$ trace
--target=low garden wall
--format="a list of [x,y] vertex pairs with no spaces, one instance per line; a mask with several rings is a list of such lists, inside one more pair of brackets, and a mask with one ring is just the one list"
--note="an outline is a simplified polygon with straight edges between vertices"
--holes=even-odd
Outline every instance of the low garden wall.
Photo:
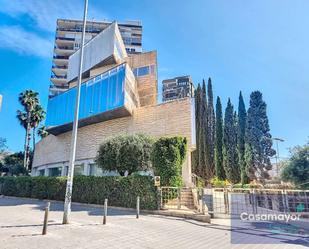
[[[136,197],[140,195],[140,205],[141,209],[157,209],[158,205],[158,197],[156,188],[154,185],[152,177],[135,175],[126,177],[114,176],[94,177],[96,176],[75,176],[74,179],[72,201],[76,202],[98,204],[103,204],[106,197],[110,206],[124,207],[131,208],[135,208],[136,204]],[[0,177],[0,194],[8,196],[24,197],[41,199],[60,200],[64,200],[66,185],[66,177],[32,177],[22,176],[20,177]]]

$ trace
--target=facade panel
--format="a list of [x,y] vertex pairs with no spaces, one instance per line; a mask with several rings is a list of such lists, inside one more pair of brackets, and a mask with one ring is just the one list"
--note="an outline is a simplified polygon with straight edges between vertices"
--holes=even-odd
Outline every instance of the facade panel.
[[[124,92],[125,86],[126,64],[121,64],[121,65],[86,82],[81,85],[81,94],[79,115],[79,119],[85,119],[107,111],[111,111],[118,108],[125,107],[125,96]],[[74,87],[63,93],[49,99],[46,120],[46,124],[47,129],[57,126],[64,125],[73,122],[76,93],[77,89]]]
[[[67,74],[69,56],[71,55],[80,48],[82,28],[83,20],[58,19],[57,24],[54,48],[54,53],[51,78],[50,96],[56,95],[64,91],[69,88]],[[129,21],[122,23],[118,23],[120,33],[119,34],[122,38],[126,50],[129,55],[143,52],[142,51],[142,26],[140,21]],[[102,31],[113,23],[109,21],[87,21],[86,29],[85,42],[89,41],[98,35]],[[122,50],[118,43],[115,43],[116,47],[116,53],[119,55],[123,54]]]

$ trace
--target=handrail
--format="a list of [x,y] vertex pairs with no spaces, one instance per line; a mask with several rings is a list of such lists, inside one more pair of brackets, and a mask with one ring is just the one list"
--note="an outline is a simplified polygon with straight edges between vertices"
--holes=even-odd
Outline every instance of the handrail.
[[200,181],[202,183],[203,187],[205,186],[205,182],[204,179],[194,173],[191,173],[191,177],[193,185],[196,187],[198,187],[198,182]]
[[69,56],[64,56],[54,55],[53,58],[56,59],[69,59]]
[[52,68],[64,69],[68,69],[68,67],[66,66],[62,66],[52,65]]
[[75,38],[61,37],[56,37],[56,39],[61,40],[75,41]]

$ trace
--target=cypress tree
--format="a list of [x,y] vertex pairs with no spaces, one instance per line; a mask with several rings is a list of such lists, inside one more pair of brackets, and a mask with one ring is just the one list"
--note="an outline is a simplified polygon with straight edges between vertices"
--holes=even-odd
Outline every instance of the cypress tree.
[[234,115],[234,109],[232,104],[231,103],[230,99],[228,99],[227,108],[226,106],[224,122],[223,143],[224,144],[223,149],[223,162],[225,173],[227,178],[230,182],[235,183],[239,182],[240,178],[240,174],[237,159],[237,132],[235,124],[236,121]]
[[197,149],[196,158],[196,165],[194,171],[197,175],[202,176],[203,176],[204,155],[204,141],[203,137],[202,116],[202,110],[203,110],[202,106],[203,102],[202,95],[202,90],[200,84],[198,84],[195,94],[195,114],[196,122],[195,120],[196,126],[196,151]]
[[250,105],[248,111],[246,125],[246,134],[245,139],[246,141],[245,150],[246,170],[250,180],[257,179],[263,180],[269,178],[268,170],[271,170],[271,166],[270,157],[275,156],[275,150],[272,149],[272,137],[270,133],[269,123],[266,111],[266,104],[262,98],[262,93],[258,91],[253,91],[250,96]]
[[207,163],[208,161],[207,167],[208,177],[211,178],[214,176],[215,170],[215,160],[214,156],[215,152],[215,117],[213,99],[213,94],[211,78],[208,79],[207,90],[208,101],[207,104],[207,141],[208,155],[207,153],[208,159]]
[[199,83],[195,92],[195,119],[196,131],[195,129],[196,135],[196,150],[194,154],[195,158],[194,159],[195,164],[193,166],[193,172],[198,175],[201,176],[200,167],[200,155],[201,151],[200,136],[200,112],[201,92],[201,88]]
[[200,122],[201,130],[200,138],[202,141],[203,146],[202,144],[203,153],[201,162],[202,164],[202,176],[203,176],[205,180],[209,180],[210,178],[209,168],[207,167],[208,163],[209,148],[207,142],[207,104],[206,89],[206,85],[204,79],[203,82],[201,97],[201,124]]
[[216,175],[220,180],[224,180],[225,178],[225,172],[223,166],[223,126],[222,111],[222,107],[220,98],[218,95],[216,103],[216,121],[215,148],[215,165]]
[[248,179],[246,171],[245,162],[245,139],[246,119],[246,114],[247,116],[245,105],[242,94],[240,90],[239,96],[238,111],[238,115],[237,120],[238,118],[237,133],[237,141],[238,157],[238,161],[240,169],[241,175],[241,183],[244,184],[248,183]]
[[199,83],[195,93],[195,104],[196,126],[196,145],[195,162],[194,171],[197,175],[206,179],[206,162],[207,158],[206,153],[206,128],[207,122],[206,111],[207,107],[206,94],[206,88],[204,80],[203,83],[202,88]]

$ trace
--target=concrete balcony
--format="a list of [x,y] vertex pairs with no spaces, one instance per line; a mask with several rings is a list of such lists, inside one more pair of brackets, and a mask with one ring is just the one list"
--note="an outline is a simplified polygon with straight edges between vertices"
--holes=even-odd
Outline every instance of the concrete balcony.
[[51,75],[51,78],[50,79],[52,83],[53,81],[54,85],[61,85],[59,86],[66,84],[67,82],[67,80],[66,75],[60,76],[55,75]]
[[61,66],[53,65],[52,67],[52,71],[55,75],[60,76],[65,76],[67,73],[67,66],[63,65],[65,66]]
[[[133,111],[139,104],[136,82],[133,73],[127,64],[124,63],[111,69],[104,73],[98,75],[86,82],[82,83],[80,104],[79,127],[88,125],[113,119],[132,115]],[[72,129],[72,125],[74,117],[74,112],[76,96],[76,87],[74,87],[49,99],[48,104],[46,122],[45,124],[49,133],[56,135],[66,132]]]
[[55,48],[54,49],[54,53],[61,56],[69,56],[75,52],[75,50],[73,48],[69,47],[57,47]]
[[54,56],[53,59],[53,64],[57,65],[58,66],[67,66],[68,64],[68,56]]
[[61,36],[57,37],[56,38],[55,42],[57,46],[68,46],[68,45],[72,46],[74,44],[75,38],[59,37]]

